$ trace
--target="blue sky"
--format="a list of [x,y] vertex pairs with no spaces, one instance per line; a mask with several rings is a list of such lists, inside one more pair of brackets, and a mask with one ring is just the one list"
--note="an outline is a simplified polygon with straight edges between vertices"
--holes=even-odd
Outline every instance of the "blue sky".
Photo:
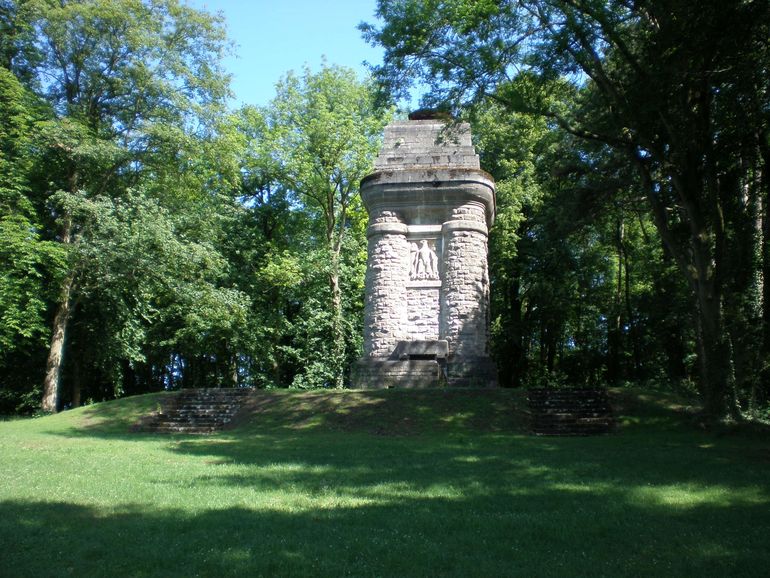
[[368,45],[362,38],[356,27],[362,21],[375,22],[376,0],[187,0],[188,5],[214,13],[222,12],[225,18],[229,38],[235,43],[234,56],[227,59],[224,65],[233,76],[232,87],[235,94],[234,107],[244,104],[266,105],[274,95],[274,84],[289,70],[300,72],[306,63],[314,71],[319,69],[324,55],[328,63],[351,67],[363,77],[366,70],[363,61],[377,64],[381,62],[382,50]]

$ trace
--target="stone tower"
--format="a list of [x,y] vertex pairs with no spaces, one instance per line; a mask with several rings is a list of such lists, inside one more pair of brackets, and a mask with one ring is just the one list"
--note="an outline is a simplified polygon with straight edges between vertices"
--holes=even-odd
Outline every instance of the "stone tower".
[[353,387],[426,387],[442,385],[487,386],[496,383],[496,371],[488,355],[488,317],[489,283],[487,263],[488,230],[493,222],[495,211],[495,191],[492,177],[480,169],[479,158],[472,145],[469,125],[430,117],[420,120],[398,121],[386,126],[383,146],[375,162],[375,171],[361,182],[361,196],[369,215],[364,331],[364,355],[353,368]]

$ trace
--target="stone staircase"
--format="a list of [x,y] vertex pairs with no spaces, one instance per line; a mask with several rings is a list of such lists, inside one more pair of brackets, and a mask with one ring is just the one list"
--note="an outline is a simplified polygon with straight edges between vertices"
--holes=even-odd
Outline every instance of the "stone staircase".
[[161,433],[207,434],[221,430],[224,425],[230,422],[241,407],[245,399],[252,393],[250,389],[186,389],[172,395],[161,403],[162,410],[149,416],[134,427],[134,431]]
[[603,434],[609,433],[615,424],[606,388],[575,388],[555,389],[543,388],[528,390],[528,401],[532,432],[538,435],[569,436],[579,436]]

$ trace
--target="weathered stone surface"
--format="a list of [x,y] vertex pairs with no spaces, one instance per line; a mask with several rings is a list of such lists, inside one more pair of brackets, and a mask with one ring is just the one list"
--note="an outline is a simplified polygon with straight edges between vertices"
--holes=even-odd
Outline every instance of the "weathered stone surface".
[[391,356],[391,360],[437,359],[438,360],[446,359],[449,352],[448,342],[446,340],[432,339],[427,340],[418,340],[400,341]]
[[410,340],[433,339],[439,339],[440,297],[440,289],[428,287],[408,287],[407,292],[407,333],[406,338]]
[[434,360],[385,360],[372,358],[368,359],[364,358],[358,361],[352,369],[353,379],[356,387],[377,389],[392,388],[417,388],[440,387],[443,382],[442,373],[438,361]]
[[[494,180],[480,168],[468,125],[429,118],[424,120],[397,121],[386,127],[383,146],[375,163],[375,171],[361,182],[361,196],[370,216],[364,323],[364,357],[353,369],[353,386],[358,387],[406,387],[448,385],[489,385],[495,382],[495,369],[488,356],[488,315],[489,283],[487,265],[487,235],[495,217]],[[446,343],[446,355],[427,352],[410,354],[405,351],[437,342]]]

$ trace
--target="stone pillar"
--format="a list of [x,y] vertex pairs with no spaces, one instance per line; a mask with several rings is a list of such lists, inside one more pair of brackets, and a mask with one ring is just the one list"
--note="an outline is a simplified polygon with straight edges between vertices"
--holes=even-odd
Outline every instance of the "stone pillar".
[[406,289],[410,251],[406,236],[407,228],[395,212],[383,210],[372,217],[367,231],[368,241],[368,261],[365,282],[364,334],[364,357],[388,357],[395,348],[398,341],[406,339],[407,315],[407,296]]
[[443,224],[442,230],[446,245],[445,278],[443,285],[442,306],[444,311],[442,316],[443,326],[442,333],[448,341],[450,355],[467,356],[486,355],[488,295],[487,249],[487,229],[484,218],[483,207],[466,205],[452,211],[451,219]]
[[489,382],[495,380],[494,367],[488,359],[489,283],[487,258],[488,230],[483,206],[475,203],[469,203],[452,210],[451,218],[443,224],[442,230],[446,249],[445,260],[445,277],[442,287],[441,335],[448,341],[449,355],[449,378],[458,384],[471,385],[474,380]]

